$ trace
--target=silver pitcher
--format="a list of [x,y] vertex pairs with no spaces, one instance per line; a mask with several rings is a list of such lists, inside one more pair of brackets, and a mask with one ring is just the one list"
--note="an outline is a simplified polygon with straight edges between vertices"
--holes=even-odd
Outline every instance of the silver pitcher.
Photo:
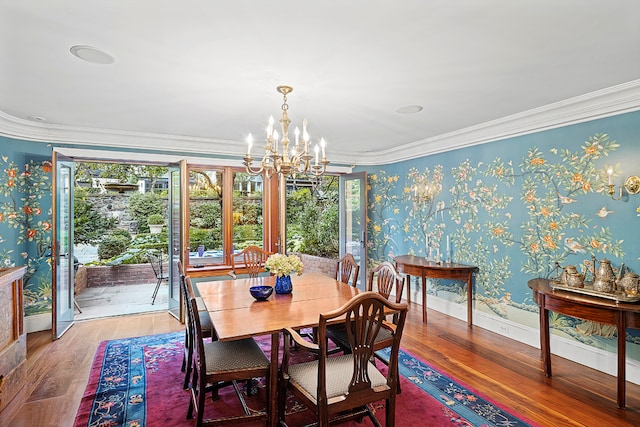
[[565,272],[566,276],[566,285],[570,287],[581,288],[585,287],[584,286],[584,280],[585,276],[586,275],[575,272],[574,274],[567,271]]
[[616,279],[613,269],[609,260],[605,259],[601,260],[597,269],[595,269],[595,263],[596,259],[593,256],[594,266],[594,276],[593,289],[596,291],[605,292],[609,293],[614,292]]

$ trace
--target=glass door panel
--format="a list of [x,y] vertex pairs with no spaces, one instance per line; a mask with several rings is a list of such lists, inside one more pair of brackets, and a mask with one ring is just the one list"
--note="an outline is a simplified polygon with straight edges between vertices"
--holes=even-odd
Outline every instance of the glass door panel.
[[184,239],[182,232],[182,214],[181,191],[181,168],[177,165],[169,165],[168,169],[169,185],[168,209],[169,219],[168,245],[169,249],[169,273],[168,306],[169,312],[180,320],[182,315],[180,308],[180,276],[177,264],[181,257]]
[[347,253],[352,254],[360,266],[358,282],[363,289],[366,279],[367,245],[366,222],[367,209],[366,196],[366,184],[367,176],[366,172],[359,172],[357,173],[347,174],[340,177],[339,191],[340,195],[340,219],[339,223],[340,237],[340,257]]
[[223,199],[224,181],[225,176],[224,171],[212,168],[189,168],[189,199],[188,206],[189,215],[187,219],[189,226],[189,237],[188,260],[188,265],[192,267],[205,267],[209,265],[220,265],[225,262],[224,249],[224,232],[225,228]]
[[263,248],[263,187],[262,176],[252,176],[246,173],[238,172],[233,172],[233,239],[232,254],[239,252],[248,246],[255,246]]
[[53,260],[53,281],[52,328],[54,339],[60,338],[65,331],[74,323],[74,276],[73,235],[73,175],[74,167],[72,161],[54,152],[53,159],[55,173],[54,182],[55,187],[53,201],[54,235],[52,252]]

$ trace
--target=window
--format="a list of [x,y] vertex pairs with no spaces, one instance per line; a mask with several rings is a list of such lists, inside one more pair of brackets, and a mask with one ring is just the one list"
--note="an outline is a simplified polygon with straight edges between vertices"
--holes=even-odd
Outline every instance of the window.
[[315,179],[297,176],[287,180],[287,252],[300,252],[311,255],[332,258],[338,258],[339,252],[339,203],[338,190],[339,176],[327,174]]
[[189,222],[189,255],[188,266],[192,268],[212,268],[229,266],[231,253],[240,251],[249,245],[263,247],[263,184],[261,176],[251,176],[238,169],[227,167],[205,167],[189,166],[189,202],[187,207]]

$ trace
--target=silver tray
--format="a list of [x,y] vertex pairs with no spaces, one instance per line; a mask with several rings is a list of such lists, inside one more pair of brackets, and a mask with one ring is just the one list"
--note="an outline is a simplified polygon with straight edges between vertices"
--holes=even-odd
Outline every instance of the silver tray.
[[621,291],[616,291],[612,293],[599,291],[594,290],[592,283],[585,283],[584,288],[571,287],[559,281],[549,281],[550,287],[554,290],[562,290],[581,294],[609,299],[618,302],[623,302],[634,303],[640,301],[640,295],[628,295]]

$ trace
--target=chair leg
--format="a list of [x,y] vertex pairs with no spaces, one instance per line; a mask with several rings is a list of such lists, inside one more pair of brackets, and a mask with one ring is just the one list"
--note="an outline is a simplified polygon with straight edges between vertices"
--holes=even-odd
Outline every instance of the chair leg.
[[186,353],[186,363],[185,376],[183,385],[183,389],[185,389],[185,390],[189,388],[189,381],[192,369],[193,357],[193,348],[190,343]]
[[391,398],[386,400],[386,409],[385,411],[386,415],[386,419],[385,419],[387,427],[394,427],[395,423],[395,398],[393,395]]
[[162,279],[159,279],[154,290],[152,297],[152,305],[154,305],[157,294],[159,290],[160,284],[161,286]]
[[287,380],[280,375],[279,381],[279,385],[277,393],[277,402],[278,424],[281,425],[286,425],[285,420],[286,403],[287,391]]

